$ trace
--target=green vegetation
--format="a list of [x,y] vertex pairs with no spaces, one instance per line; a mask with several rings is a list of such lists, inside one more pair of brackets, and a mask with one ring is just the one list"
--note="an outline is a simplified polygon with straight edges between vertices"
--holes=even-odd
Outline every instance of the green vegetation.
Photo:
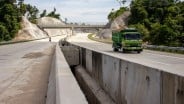
[[122,14],[129,9],[126,7],[120,7],[120,9],[116,11],[115,12],[113,8],[112,11],[109,13],[108,18],[109,21],[113,21],[114,19]]
[[27,16],[30,22],[31,20],[32,23],[36,23],[36,19],[42,17],[51,17],[55,18],[60,19],[60,14],[58,14],[57,15],[56,10],[54,7],[54,10],[47,14],[47,12],[48,11],[44,10],[43,11],[40,15],[40,17],[38,17],[39,13],[39,10],[35,7],[37,6],[32,6],[29,4],[27,4],[26,7],[26,12],[29,14]]
[[43,11],[40,15],[40,17],[45,17],[47,13],[46,9],[45,11],[44,9]]
[[175,0],[133,0],[130,6],[131,10],[131,16],[129,22],[130,27],[136,27],[143,35],[143,39],[151,44],[157,45],[176,46],[183,46],[184,44],[184,39],[183,41],[184,35],[183,30],[184,32],[184,3],[183,1]]
[[116,0],[120,5],[120,7],[125,4],[127,0]]
[[17,0],[19,1],[13,0],[1,0],[0,3],[0,21],[1,19],[0,24],[0,41],[7,41],[12,39],[16,36],[15,35],[21,27],[20,25],[21,19],[21,17],[25,15],[27,12],[28,14],[28,19],[33,22],[35,23],[36,16],[39,11],[38,10],[34,5],[34,7],[28,4],[29,5],[22,3],[25,1],[23,0]]
[[60,19],[60,14],[56,14],[56,9],[54,7],[54,10],[47,14],[49,15],[46,16],[55,18]]
[[[147,42],[150,44],[156,45],[175,46],[184,46],[184,1],[176,0],[132,0],[130,7],[131,15],[129,21],[129,27],[134,27],[138,29],[141,34],[142,32],[143,37],[143,41]],[[129,9],[125,7],[121,7],[120,9],[116,11],[112,10],[108,16],[108,18],[110,22],[114,20],[117,17],[125,12],[125,11]],[[115,0],[117,1],[121,4],[120,6],[122,6],[122,4],[126,2],[126,0]]]
[[100,42],[111,44],[112,44],[112,40],[110,39],[102,39],[94,37],[96,35],[94,34],[90,34],[89,33],[88,38],[95,41]]
[[14,3],[17,1],[13,0],[1,0],[0,3],[0,41],[4,41],[5,39],[5,41],[10,40],[13,38],[20,28],[20,19],[21,21],[20,17],[21,13],[20,15],[20,7],[19,7]]
[[40,17],[51,17],[55,18],[60,19],[60,14],[57,14],[56,12],[56,8],[54,8],[54,10],[47,14],[47,11],[45,9],[40,15]]
[[[39,12],[39,11],[36,6],[33,6],[29,4],[26,4],[26,8],[27,18],[28,18],[30,22],[35,23],[36,23],[36,19],[39,18],[37,16]],[[25,15],[25,14],[24,13],[24,15]]]
[[109,13],[108,18],[109,21],[112,21],[119,16],[124,13],[124,12],[130,10],[126,7],[122,7],[122,4],[123,6],[126,2],[126,0],[116,0],[119,4],[120,5],[120,9],[115,11],[113,8],[112,11]]
[[[21,17],[26,15],[26,16],[32,23],[36,23],[36,19],[38,18],[39,11],[36,6],[33,6],[29,4],[24,4],[24,0],[0,0],[0,42],[3,41],[7,41],[12,39],[16,36],[15,35],[21,27],[20,25],[21,19]],[[40,13],[40,17],[49,16],[49,17],[53,17],[59,19],[60,19],[60,15],[58,14],[56,14],[56,9],[54,8],[55,9],[46,15],[46,11],[45,9],[41,15]]]

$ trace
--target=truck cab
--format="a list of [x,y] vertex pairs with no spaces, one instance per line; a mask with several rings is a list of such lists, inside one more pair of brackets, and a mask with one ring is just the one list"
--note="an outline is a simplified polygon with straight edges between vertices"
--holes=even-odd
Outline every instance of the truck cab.
[[132,51],[137,51],[138,53],[142,52],[143,48],[142,47],[142,42],[141,35],[136,29],[132,28],[128,28],[120,31],[113,31],[112,34],[112,38],[113,44],[112,46],[114,51],[122,50],[123,52]]

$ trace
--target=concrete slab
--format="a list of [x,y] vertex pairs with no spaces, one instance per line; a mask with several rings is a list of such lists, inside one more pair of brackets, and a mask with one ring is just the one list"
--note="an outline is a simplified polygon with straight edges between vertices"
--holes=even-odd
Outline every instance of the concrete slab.
[[163,93],[162,95],[163,101],[162,99],[162,104],[184,104],[184,79],[183,77],[179,77],[169,73],[164,72],[162,73],[163,77],[162,92]]
[[127,104],[160,104],[161,102],[161,74],[159,71],[140,65],[128,62],[126,62],[122,61],[121,66],[121,92],[122,102],[126,103]]
[[0,104],[45,104],[47,89],[48,79],[50,70],[51,62],[52,57],[54,49],[54,44],[51,43],[47,41],[38,42],[40,41],[33,41],[35,42],[30,42],[1,46],[0,49],[0,67],[1,65],[0,72]]
[[54,67],[56,71],[56,104],[87,104],[87,101],[76,80],[70,69],[70,68],[63,54],[60,49],[59,45],[57,43],[55,54],[56,55],[55,60],[55,67]]
[[84,91],[87,97],[90,104],[115,104],[115,103],[104,91],[96,81],[87,73],[85,69],[84,70],[81,66],[77,66],[79,67],[76,67],[75,71],[76,73],[76,77],[81,85],[81,87]]
[[94,52],[93,50],[92,55],[92,69],[93,73],[92,71],[93,75],[93,78],[95,78],[97,82],[101,85],[102,88],[103,86],[103,81],[102,66],[102,54],[100,53]]
[[86,63],[86,68],[91,75],[92,73],[92,51],[90,50],[86,50],[86,60],[87,58]]
[[82,55],[82,60],[81,58],[82,62],[83,63],[81,63],[84,68],[86,69],[86,49],[84,48],[83,47],[81,51],[80,51]]
[[114,58],[110,56],[104,55],[102,55],[102,70],[103,84],[103,88],[104,88],[106,92],[108,92],[113,99],[114,101],[118,101],[120,86],[119,87],[120,73],[119,67],[120,65],[120,59]]
[[62,46],[61,49],[64,54],[65,57],[69,65],[72,66],[79,65],[80,61],[79,63],[79,49],[75,48],[77,47],[71,46]]

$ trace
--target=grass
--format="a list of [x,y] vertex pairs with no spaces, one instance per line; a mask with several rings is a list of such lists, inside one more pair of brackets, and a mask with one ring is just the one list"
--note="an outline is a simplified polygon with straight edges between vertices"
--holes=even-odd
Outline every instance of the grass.
[[102,39],[94,37],[96,35],[94,34],[89,34],[88,37],[89,39],[99,42],[110,44],[112,44],[112,42],[111,38],[106,39]]

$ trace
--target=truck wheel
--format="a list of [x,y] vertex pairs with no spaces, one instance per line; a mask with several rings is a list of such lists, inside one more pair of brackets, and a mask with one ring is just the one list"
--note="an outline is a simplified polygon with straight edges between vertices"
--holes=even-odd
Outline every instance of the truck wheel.
[[124,48],[123,51],[123,53],[126,53],[127,52]]
[[113,48],[113,52],[114,50],[115,52],[119,50],[117,48]]
[[141,51],[137,51],[137,53],[141,53]]

